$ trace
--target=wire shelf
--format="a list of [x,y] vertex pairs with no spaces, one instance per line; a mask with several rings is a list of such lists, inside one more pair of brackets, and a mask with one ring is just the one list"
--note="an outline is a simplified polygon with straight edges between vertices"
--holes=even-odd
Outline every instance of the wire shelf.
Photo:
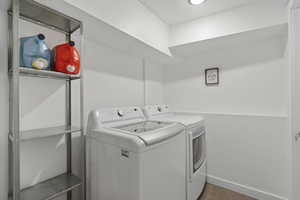
[[44,70],[40,70],[29,68],[24,67],[20,67],[19,70],[21,76],[37,77],[42,78],[58,79],[73,80],[79,79],[81,78],[80,75],[75,75],[67,74],[59,72]]
[[[29,21],[36,24],[65,33],[72,33],[81,27],[81,22],[68,16],[64,15],[64,14],[45,6],[35,1],[31,0],[21,0],[20,3],[20,18],[24,20]],[[9,14],[13,13],[10,9]]]
[[81,180],[76,176],[74,175],[62,174],[62,175],[52,178],[43,182],[37,184],[31,187],[23,189],[21,192],[21,200],[48,200],[53,199],[59,196],[64,194],[69,191],[70,191],[78,187],[82,184]]
[[49,137],[53,136],[62,135],[70,133],[80,132],[81,130],[82,129],[73,126],[69,129],[65,129],[67,128],[64,126],[56,126],[58,127],[53,127],[47,128],[37,129],[22,131],[20,133],[20,140],[27,140],[41,138]]

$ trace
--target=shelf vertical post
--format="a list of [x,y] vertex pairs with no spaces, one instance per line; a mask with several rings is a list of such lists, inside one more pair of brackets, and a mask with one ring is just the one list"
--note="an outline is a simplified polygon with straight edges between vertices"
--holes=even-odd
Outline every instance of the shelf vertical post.
[[[66,80],[66,111],[65,109],[66,117],[66,129],[70,129],[72,124],[72,118],[71,120],[72,111],[71,113],[72,107],[72,89],[71,80]],[[66,135],[66,145],[67,167],[67,173],[71,175],[72,173],[72,135],[73,134],[69,133],[67,134]],[[72,191],[68,191],[70,192],[67,192],[67,200],[72,200]],[[71,35],[70,34],[66,34],[66,40],[68,43],[71,39]]]
[[10,89],[9,100],[9,150],[10,154],[9,157],[10,161],[9,174],[9,194],[12,200],[20,200],[20,147],[19,140],[20,142],[19,129],[19,55],[20,57],[19,48],[19,6],[19,0],[11,0],[12,10],[12,15],[10,18],[11,23],[9,28],[10,32],[9,55],[9,85]]
[[81,136],[80,134],[81,140],[80,148],[81,158],[81,178],[82,182],[81,193],[81,200],[86,200],[86,140],[84,132],[84,126],[85,128],[84,121],[84,83],[83,78],[84,74],[82,64],[83,66],[84,50],[84,30],[83,23],[81,23],[80,28],[80,47],[81,63],[80,77],[81,75],[80,84],[80,122]]
[[[71,80],[67,80],[66,83],[66,122],[66,128],[67,130],[71,128]],[[70,176],[72,173],[72,135],[71,133],[67,133],[65,137],[66,139],[66,158],[67,156],[66,162],[67,168],[67,172]],[[68,191],[70,192],[67,192],[67,199],[70,200],[72,199],[72,191]]]

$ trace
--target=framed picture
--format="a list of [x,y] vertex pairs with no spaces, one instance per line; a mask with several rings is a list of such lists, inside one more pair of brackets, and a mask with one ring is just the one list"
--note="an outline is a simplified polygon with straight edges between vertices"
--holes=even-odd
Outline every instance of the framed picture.
[[208,68],[210,69],[205,69],[205,84],[208,85],[218,85],[219,83],[219,68]]

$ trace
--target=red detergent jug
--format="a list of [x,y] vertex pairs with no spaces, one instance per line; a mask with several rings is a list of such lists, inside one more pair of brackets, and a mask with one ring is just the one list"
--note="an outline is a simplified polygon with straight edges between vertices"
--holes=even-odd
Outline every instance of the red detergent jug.
[[54,47],[54,69],[55,71],[64,73],[69,74],[78,74],[80,71],[80,57],[79,53],[75,47],[75,42],[71,41],[69,42],[64,44],[58,45]]

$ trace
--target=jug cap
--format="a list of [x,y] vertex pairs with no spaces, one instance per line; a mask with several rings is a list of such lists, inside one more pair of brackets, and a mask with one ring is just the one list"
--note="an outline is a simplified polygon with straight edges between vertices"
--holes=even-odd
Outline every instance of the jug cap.
[[75,46],[75,42],[73,41],[69,41],[69,45],[71,46]]
[[40,40],[44,40],[45,38],[44,34],[39,33],[37,36]]

